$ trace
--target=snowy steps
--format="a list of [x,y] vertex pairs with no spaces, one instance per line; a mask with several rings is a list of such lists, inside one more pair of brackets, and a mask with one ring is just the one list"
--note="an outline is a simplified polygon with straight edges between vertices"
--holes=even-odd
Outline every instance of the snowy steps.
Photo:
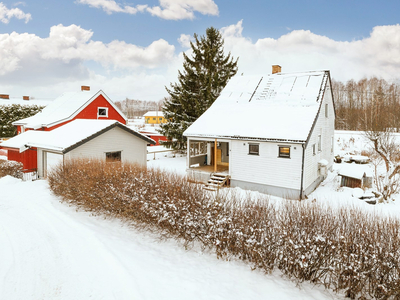
[[217,191],[218,189],[222,187],[228,183],[229,175],[220,173],[213,173],[208,181],[204,187],[205,190],[213,191]]

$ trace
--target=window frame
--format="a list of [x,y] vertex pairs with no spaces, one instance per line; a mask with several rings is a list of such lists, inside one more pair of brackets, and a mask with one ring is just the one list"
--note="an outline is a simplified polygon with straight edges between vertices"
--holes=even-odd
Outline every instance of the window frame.
[[318,152],[321,152],[322,150],[322,136],[320,133],[318,136]]
[[[259,145],[261,144],[257,143],[248,143],[249,147],[248,148],[248,155],[254,155],[259,156]],[[254,148],[253,150],[250,148],[255,147],[257,148],[257,150],[256,152]]]
[[327,119],[329,115],[328,114],[328,103],[326,103],[325,106],[325,116]]
[[[106,162],[121,162],[122,160],[122,151],[111,151],[109,152],[105,152],[106,158]],[[112,157],[113,156],[115,157]]]
[[[278,145],[278,157],[281,158],[286,158],[290,159],[291,157],[291,146],[285,145]],[[288,149],[288,154],[280,150],[283,149]]]
[[[108,117],[108,107],[98,107],[97,113],[97,117]],[[104,110],[105,112],[105,114],[100,114],[100,110]]]

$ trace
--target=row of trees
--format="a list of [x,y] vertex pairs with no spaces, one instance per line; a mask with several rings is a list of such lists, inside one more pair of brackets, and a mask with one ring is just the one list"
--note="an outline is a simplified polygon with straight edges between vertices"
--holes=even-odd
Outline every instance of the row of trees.
[[117,101],[115,103],[118,108],[130,119],[142,117],[146,112],[151,111],[159,111],[162,109],[163,105],[164,99],[157,101],[150,101],[130,99],[126,98],[125,100]]
[[365,130],[373,128],[377,129],[392,128],[396,131],[400,131],[400,85],[396,83],[390,83],[383,79],[373,77],[369,79],[365,78],[358,81],[350,80],[345,83],[333,80],[332,85],[332,89],[334,96],[336,112],[336,120],[335,129],[342,130]]

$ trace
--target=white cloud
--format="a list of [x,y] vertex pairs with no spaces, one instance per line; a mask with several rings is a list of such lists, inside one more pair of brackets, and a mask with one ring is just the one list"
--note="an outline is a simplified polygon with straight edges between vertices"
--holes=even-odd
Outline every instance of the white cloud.
[[162,66],[172,59],[175,51],[175,47],[162,39],[152,42],[148,47],[141,47],[116,40],[107,44],[97,41],[90,40],[94,32],[82,28],[76,25],[65,26],[59,25],[51,27],[49,38],[41,38],[32,34],[19,34],[14,32],[10,34],[0,34],[0,76],[24,67],[25,63],[34,58],[37,60],[57,60],[66,63],[73,61],[80,62],[89,61],[93,61],[113,69],[125,69],[141,67],[150,68],[154,68]]
[[123,12],[121,13],[135,14],[138,12],[142,12],[146,9],[147,5],[139,5],[135,7],[127,5],[123,6],[117,3],[116,1],[112,0],[78,0],[75,2],[82,4],[86,4],[92,7],[103,9],[106,13],[110,14],[114,13]]
[[191,35],[183,34],[181,34],[181,35],[178,39],[179,44],[183,47],[186,48],[190,48],[191,46],[190,47],[190,42],[192,39]]
[[[140,96],[145,97],[144,91],[146,87],[148,94],[154,96],[156,101],[162,98],[153,95],[165,93],[164,86],[169,83],[169,79],[165,79],[166,70],[179,58],[175,53],[175,47],[162,39],[154,41],[146,47],[141,47],[121,41],[114,41],[107,43],[92,40],[93,32],[74,25],[66,26],[58,25],[51,27],[48,38],[42,38],[33,34],[23,33],[0,34],[0,90],[4,93],[17,94],[24,93],[39,97],[49,97],[52,92],[54,97],[66,91],[68,87],[75,85],[78,87],[86,82],[90,82],[96,85],[96,80],[104,76],[106,80],[100,81],[106,88],[110,86],[109,81],[114,81],[113,90],[117,91],[114,96],[135,97],[135,91],[134,87],[141,91]],[[8,91],[4,90],[6,86],[12,87]],[[54,94],[55,89],[59,92]],[[177,70],[177,66],[173,68]]]
[[160,0],[160,6],[148,7],[147,10],[149,12],[153,15],[161,18],[170,20],[193,19],[194,17],[194,12],[198,12],[204,15],[219,15],[218,7],[213,0]]
[[252,73],[270,73],[272,64],[281,64],[283,72],[330,69],[333,78],[344,81],[351,79],[357,80],[366,77],[376,76],[391,80],[399,78],[400,70],[400,25],[378,26],[373,28],[370,36],[364,39],[347,42],[336,41],[325,36],[317,35],[307,30],[295,30],[277,39],[266,37],[253,42],[242,35],[243,27],[242,21],[221,29],[225,42],[225,52],[230,51],[234,57],[239,56],[239,72]]
[[11,18],[16,18],[21,20],[25,20],[25,23],[28,23],[32,18],[30,13],[24,13],[21,9],[17,8],[8,9],[3,3],[4,2],[0,2],[0,21],[3,23],[8,24]]
[[[121,41],[114,41],[107,43],[93,40],[93,32],[74,25],[66,26],[58,25],[51,27],[49,37],[42,38],[33,34],[22,33],[0,34],[0,92],[19,95],[25,94],[40,97],[56,97],[66,91],[79,89],[81,84],[89,84],[94,90],[103,89],[113,100],[120,100],[126,97],[148,100],[158,100],[167,95],[164,87],[178,80],[178,69],[182,69],[183,55],[175,52],[175,47],[162,39],[154,41],[146,47],[141,47]],[[390,80],[399,78],[400,70],[400,25],[378,26],[372,29],[370,36],[362,39],[346,42],[338,41],[304,30],[292,31],[278,38],[265,37],[254,41],[243,35],[243,21],[220,29],[225,41],[225,53],[231,52],[234,58],[239,57],[239,73],[251,74],[260,73],[267,74],[271,72],[271,65],[278,64],[282,66],[283,72],[294,72],[312,70],[330,70],[333,78],[343,81],[373,76],[381,77]],[[187,46],[190,39],[189,35],[183,34],[175,41]],[[192,50],[188,48],[184,50],[189,56]]]
[[194,19],[194,13],[198,12],[205,15],[219,15],[218,7],[213,0],[159,0],[160,5],[151,7],[147,5],[138,5],[134,7],[132,6],[122,5],[113,0],[76,0],[77,3],[89,5],[89,6],[102,9],[108,14],[121,12],[120,13],[136,14],[138,12],[142,12],[146,11],[155,16],[165,19],[171,20]]

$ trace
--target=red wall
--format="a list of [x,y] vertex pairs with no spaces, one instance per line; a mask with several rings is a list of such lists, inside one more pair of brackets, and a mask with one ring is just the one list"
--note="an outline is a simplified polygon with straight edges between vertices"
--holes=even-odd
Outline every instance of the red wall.
[[160,142],[161,141],[167,141],[167,138],[164,136],[160,135],[156,135],[146,134],[149,138],[153,139],[156,143],[155,145],[149,145],[152,146],[156,146],[161,145]]
[[8,160],[11,160],[23,163],[23,166],[24,170],[37,169],[37,150],[35,149],[29,149],[21,153],[18,152],[20,151],[14,151],[8,150]]
[[[50,131],[57,128],[62,126],[76,119],[101,119],[116,120],[126,125],[126,121],[103,96],[104,95],[100,95],[94,100],[86,107],[76,116],[71,120],[56,125],[48,128],[44,128],[45,131]],[[108,117],[97,117],[98,107],[108,107]]]

